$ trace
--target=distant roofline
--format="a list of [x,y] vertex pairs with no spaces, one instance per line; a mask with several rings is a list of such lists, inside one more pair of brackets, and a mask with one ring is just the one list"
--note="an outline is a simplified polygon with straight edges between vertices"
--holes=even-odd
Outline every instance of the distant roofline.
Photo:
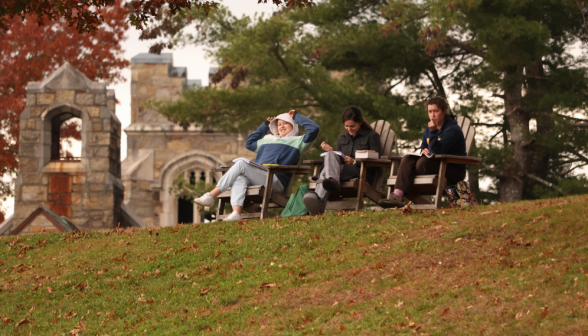
[[131,58],[131,64],[168,64],[173,65],[173,53],[162,53],[158,55],[149,53],[140,53]]

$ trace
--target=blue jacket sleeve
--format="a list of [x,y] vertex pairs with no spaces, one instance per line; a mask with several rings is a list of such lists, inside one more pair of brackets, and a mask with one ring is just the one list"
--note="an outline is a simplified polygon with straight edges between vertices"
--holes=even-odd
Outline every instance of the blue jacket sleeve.
[[318,125],[313,121],[306,117],[305,117],[298,113],[295,113],[293,118],[296,123],[301,126],[305,128],[306,132],[303,138],[303,143],[310,143],[314,141],[318,136],[320,129]]
[[444,130],[442,134],[432,134],[429,148],[432,153],[439,154],[449,154],[455,152],[457,148],[461,148],[460,143],[465,143],[463,133],[459,127],[453,127],[448,129]]
[[269,130],[269,128],[268,123],[264,122],[259,128],[248,137],[245,147],[249,150],[255,152],[257,149],[257,141],[261,139],[266,135]]

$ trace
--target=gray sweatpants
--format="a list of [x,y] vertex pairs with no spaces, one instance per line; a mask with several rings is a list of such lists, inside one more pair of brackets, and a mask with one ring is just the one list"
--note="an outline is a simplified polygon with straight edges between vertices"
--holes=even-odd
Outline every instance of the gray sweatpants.
[[324,158],[324,167],[319,176],[315,192],[320,197],[323,202],[328,195],[328,191],[324,189],[322,185],[322,181],[329,178],[333,178],[340,183],[340,174],[343,169],[344,165],[339,155],[338,155],[332,151],[328,151]]
[[[218,182],[217,187],[223,192],[231,188],[231,197],[230,202],[232,206],[243,206],[248,186],[257,185],[265,185],[267,176],[267,172],[261,169],[251,165],[243,161],[239,161],[229,169]],[[272,188],[279,192],[283,192],[284,188],[278,178],[274,174]]]

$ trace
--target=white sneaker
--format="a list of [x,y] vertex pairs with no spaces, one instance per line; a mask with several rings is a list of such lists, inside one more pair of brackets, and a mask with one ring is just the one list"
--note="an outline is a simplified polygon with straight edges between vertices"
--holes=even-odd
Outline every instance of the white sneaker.
[[222,220],[225,221],[241,221],[243,219],[241,215],[238,212],[234,211],[229,215],[229,216]]
[[195,203],[202,205],[206,207],[213,207],[214,205],[214,201],[215,201],[214,197],[212,197],[210,193],[205,193],[205,194],[198,198],[194,199]]

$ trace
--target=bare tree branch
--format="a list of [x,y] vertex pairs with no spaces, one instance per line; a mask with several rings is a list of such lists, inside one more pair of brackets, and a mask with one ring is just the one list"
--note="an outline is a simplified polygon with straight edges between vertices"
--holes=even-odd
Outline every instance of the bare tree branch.
[[564,191],[560,188],[555,185],[532,174],[526,173],[526,176],[538,182],[556,190],[565,195]]
[[459,41],[447,35],[446,40],[450,45],[458,47],[470,53],[480,57],[485,57],[485,52],[474,47],[470,45],[466,42]]

